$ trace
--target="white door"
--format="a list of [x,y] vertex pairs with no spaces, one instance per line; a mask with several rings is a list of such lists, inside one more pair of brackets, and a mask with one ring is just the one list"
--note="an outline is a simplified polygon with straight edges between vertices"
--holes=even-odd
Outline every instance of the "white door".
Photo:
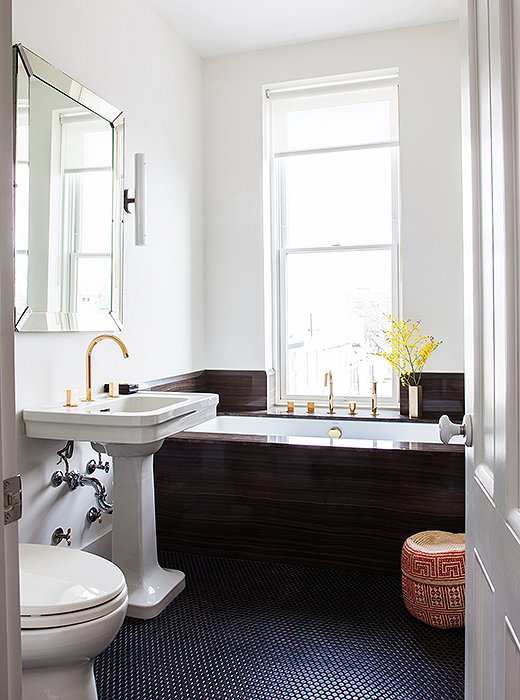
[[520,139],[518,99],[520,92],[520,0],[464,0],[463,35],[467,54],[463,66],[463,102],[465,268],[466,410],[473,416],[474,446],[467,449],[467,598],[466,697],[470,700],[520,700],[520,547],[519,386],[519,235],[519,143]]
[[[0,0],[0,123],[2,127],[0,131],[0,477],[0,482],[16,473],[14,385],[13,336],[13,254],[12,231],[12,167],[13,157],[12,141],[11,0]],[[18,577],[18,526],[16,522],[4,526],[3,508],[0,508],[0,696],[3,700],[19,700],[21,696],[21,664]]]

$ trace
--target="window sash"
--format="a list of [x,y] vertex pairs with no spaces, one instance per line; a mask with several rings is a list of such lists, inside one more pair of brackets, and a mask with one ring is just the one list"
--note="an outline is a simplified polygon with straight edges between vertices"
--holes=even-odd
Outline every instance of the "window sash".
[[[278,262],[276,267],[278,283],[277,288],[278,322],[275,326],[275,340],[276,378],[277,385],[276,390],[277,402],[282,402],[289,399],[304,402],[308,400],[323,402],[325,397],[325,393],[317,395],[311,394],[295,394],[288,391],[288,306],[288,286],[287,281],[288,261],[291,256],[304,255],[310,253],[318,253],[325,256],[332,256],[352,252],[389,251],[390,257],[392,287],[390,291],[391,295],[391,311],[392,315],[396,314],[398,295],[398,245],[396,241],[389,244],[383,244],[376,246],[347,246],[324,248],[294,249],[278,249]],[[379,397],[378,402],[380,406],[394,407],[398,405],[399,388],[397,376],[393,372],[392,377],[392,389],[390,397]],[[370,405],[370,394],[351,396],[360,406]]]
[[[277,96],[269,92],[272,153],[275,157],[295,153],[317,151],[338,148],[360,147],[397,144],[399,139],[398,110],[398,86],[395,80],[389,85],[381,86],[376,84],[346,85],[342,91],[315,95],[312,90],[300,90],[295,94],[291,92],[278,95],[278,99],[272,99]],[[346,107],[359,107],[371,103],[388,103],[388,121],[381,132],[382,123],[370,134],[360,135],[350,140],[347,131],[342,137],[343,141],[327,146],[328,136],[324,131],[323,143],[303,148],[289,147],[290,134],[288,124],[290,114],[299,112],[310,115],[318,109],[332,109]],[[358,122],[357,127],[364,131],[363,127]],[[379,138],[375,138],[375,134],[379,134]]]
[[[387,235],[378,244],[387,244],[389,240],[388,233],[390,233],[391,241],[397,241],[399,237],[399,212],[398,201],[399,159],[398,144],[386,144],[378,146],[370,145],[363,147],[352,147],[321,150],[312,150],[297,154],[291,153],[284,157],[273,154],[273,182],[275,182],[272,198],[273,203],[278,203],[279,213],[274,225],[279,229],[278,236],[275,242],[278,248],[289,250],[293,248],[325,248],[330,247],[339,248],[345,245],[336,239],[328,245],[314,245],[303,246],[289,245],[289,234],[293,229],[289,227],[287,217],[290,211],[286,189],[287,178],[285,168],[286,161],[292,157],[307,156],[312,157],[317,154],[328,153],[344,153],[365,151],[382,150],[390,149],[390,184],[391,230],[387,230]],[[362,244],[356,243],[353,247],[360,245],[366,247],[374,244]]]

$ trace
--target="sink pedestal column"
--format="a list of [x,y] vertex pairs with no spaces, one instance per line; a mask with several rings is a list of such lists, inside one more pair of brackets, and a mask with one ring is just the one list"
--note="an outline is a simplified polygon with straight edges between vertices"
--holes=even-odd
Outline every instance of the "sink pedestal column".
[[153,454],[163,445],[163,439],[150,444],[138,445],[106,445],[107,454],[113,457],[114,500],[112,560],[125,573],[129,594],[128,616],[142,619],[150,619],[158,615],[185,587],[185,577],[183,572],[163,569],[159,566],[157,558],[153,461]]

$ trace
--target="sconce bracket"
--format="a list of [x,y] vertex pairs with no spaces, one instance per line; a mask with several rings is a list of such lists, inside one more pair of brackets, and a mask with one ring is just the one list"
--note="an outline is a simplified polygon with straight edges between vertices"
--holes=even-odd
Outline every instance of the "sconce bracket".
[[128,189],[124,189],[124,199],[123,203],[124,211],[129,214],[132,213],[129,208],[130,205],[133,204],[135,205],[135,196],[130,198],[129,194],[130,190]]

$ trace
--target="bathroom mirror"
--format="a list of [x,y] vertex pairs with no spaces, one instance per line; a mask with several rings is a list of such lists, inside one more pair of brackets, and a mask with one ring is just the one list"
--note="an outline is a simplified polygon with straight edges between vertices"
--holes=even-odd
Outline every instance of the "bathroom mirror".
[[122,307],[122,231],[124,124],[122,112],[20,44],[14,47],[16,124],[15,133],[15,327],[17,331],[79,331],[116,330],[121,328]]

